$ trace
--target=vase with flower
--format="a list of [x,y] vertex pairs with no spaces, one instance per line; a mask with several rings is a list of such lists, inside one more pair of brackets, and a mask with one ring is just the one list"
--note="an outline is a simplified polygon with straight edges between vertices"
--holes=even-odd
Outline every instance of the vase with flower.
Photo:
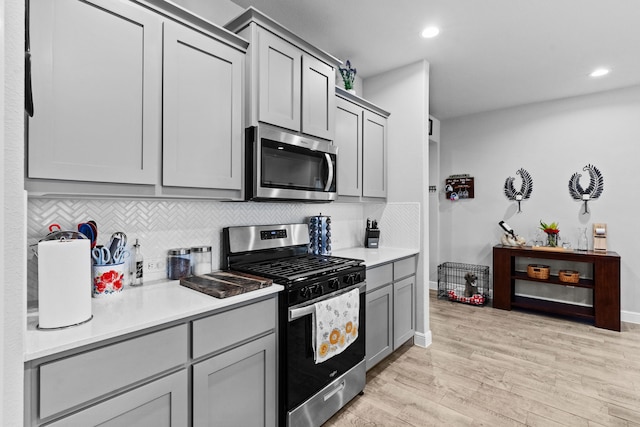
[[339,71],[341,76],[343,80],[345,90],[351,93],[355,94],[355,90],[353,87],[354,82],[357,71],[356,68],[352,68],[351,65],[350,60],[347,60],[344,68],[339,65]]
[[541,221],[540,222],[540,228],[547,236],[547,246],[552,247],[557,247],[558,245],[559,234],[558,223],[554,222],[547,224]]

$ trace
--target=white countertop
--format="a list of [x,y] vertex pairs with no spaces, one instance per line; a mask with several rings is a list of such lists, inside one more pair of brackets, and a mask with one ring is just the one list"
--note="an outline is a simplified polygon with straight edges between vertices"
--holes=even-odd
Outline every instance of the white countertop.
[[92,300],[92,309],[93,319],[84,324],[59,330],[40,330],[36,328],[38,321],[37,311],[29,312],[27,319],[24,360],[28,361],[116,337],[192,316],[216,310],[279,292],[285,288],[275,284],[269,287],[222,299],[215,298],[179,285],[179,281],[163,281],[144,285],[140,287],[125,287],[121,294]]
[[359,259],[363,259],[365,264],[368,268],[394,261],[403,258],[420,253],[418,249],[396,248],[390,248],[384,247],[375,249],[360,247],[356,248],[352,248],[336,250],[332,252],[333,256]]

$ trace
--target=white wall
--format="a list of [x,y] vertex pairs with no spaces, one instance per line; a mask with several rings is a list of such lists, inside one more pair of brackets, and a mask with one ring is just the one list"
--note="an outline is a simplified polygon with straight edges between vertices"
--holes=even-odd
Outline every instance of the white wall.
[[416,342],[420,345],[429,345],[431,341],[429,322],[428,277],[425,271],[429,258],[428,229],[428,134],[429,64],[424,60],[364,80],[364,98],[391,112],[388,122],[388,203],[416,202],[420,204],[420,230],[414,230],[420,234],[420,253],[417,273],[416,312],[417,317]]
[[[475,178],[475,199],[453,202],[445,200],[442,192],[438,198],[442,236],[439,262],[454,261],[492,266],[492,247],[502,235],[497,221],[505,220],[522,236],[531,239],[540,220],[547,222],[560,221],[561,236],[577,244],[577,227],[590,227],[595,222],[608,223],[608,248],[621,256],[621,320],[640,323],[640,270],[634,265],[640,257],[638,223],[636,217],[640,207],[640,199],[634,194],[640,147],[638,140],[640,132],[640,85],[592,95],[534,104],[448,120],[442,123],[440,188],[448,174],[468,173]],[[581,169],[590,162],[599,168],[604,177],[604,191],[600,199],[589,203],[590,214],[583,215],[583,205],[569,197],[568,183],[572,173],[579,172],[583,174],[581,185],[588,186],[588,174]],[[504,181],[508,176],[516,177],[515,186],[519,189],[520,181],[515,172],[522,167],[533,176],[534,187],[531,199],[522,203],[522,213],[518,213],[515,202],[508,201],[503,192]]]
[[0,219],[0,239],[2,246],[0,250],[0,269],[2,276],[0,296],[0,315],[3,319],[0,323],[0,398],[2,402],[0,413],[0,426],[18,426],[23,424],[23,346],[26,321],[25,302],[26,279],[25,268],[26,241],[25,236],[25,207],[23,187],[24,142],[23,127],[23,117],[24,95],[23,91],[24,59],[24,0],[14,0],[9,2],[0,2],[0,63],[2,86],[0,97],[4,114],[0,148],[2,152],[0,171],[1,203],[3,213]]

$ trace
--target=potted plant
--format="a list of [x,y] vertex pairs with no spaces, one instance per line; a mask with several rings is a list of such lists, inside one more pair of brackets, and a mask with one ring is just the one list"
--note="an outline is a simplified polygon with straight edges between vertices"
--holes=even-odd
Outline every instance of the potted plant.
[[547,224],[540,221],[540,229],[547,234],[547,245],[550,247],[558,247],[558,235],[560,230],[558,228],[558,223],[554,222]]
[[357,71],[356,68],[352,68],[351,65],[350,60],[346,60],[346,67],[339,66],[339,71],[343,80],[345,90],[349,91],[351,93],[355,94],[355,89],[354,91],[353,85]]

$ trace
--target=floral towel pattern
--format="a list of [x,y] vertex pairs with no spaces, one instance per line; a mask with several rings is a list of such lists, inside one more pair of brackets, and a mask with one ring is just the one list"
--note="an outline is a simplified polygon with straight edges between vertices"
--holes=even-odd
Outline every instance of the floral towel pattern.
[[342,352],[353,342],[357,339],[359,326],[359,289],[354,290],[336,297],[315,304],[315,319],[313,343],[314,343],[315,363],[318,364]]

